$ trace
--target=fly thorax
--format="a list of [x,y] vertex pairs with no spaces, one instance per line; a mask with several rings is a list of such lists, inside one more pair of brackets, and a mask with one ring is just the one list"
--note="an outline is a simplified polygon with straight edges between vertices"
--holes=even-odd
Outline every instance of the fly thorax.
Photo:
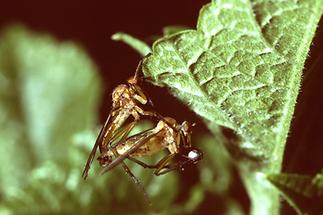
[[121,109],[123,110],[120,110],[119,114],[118,114],[113,122],[118,128],[121,127],[121,126],[126,120],[129,116],[130,115],[129,111],[125,110]]
[[128,98],[122,98],[124,99],[120,100],[120,106],[124,109],[132,110],[136,106],[136,102],[131,98],[127,97]]
[[117,153],[121,155],[127,152],[131,147],[131,145],[127,144],[121,144],[123,145],[119,145],[117,148]]
[[173,129],[169,127],[168,128],[167,130],[166,128],[165,143],[166,144],[168,149],[172,154],[174,153],[178,153],[178,149],[176,141],[176,136],[177,136]]
[[176,142],[176,136],[173,130],[171,129],[167,129],[165,133],[166,133],[165,137],[165,141],[167,144],[168,145],[169,145]]
[[114,89],[114,90],[112,94],[112,100],[115,102],[117,102],[121,100],[125,93],[126,95],[128,91],[128,86],[123,84],[119,85]]
[[155,133],[156,133],[164,129],[166,129],[164,128],[168,125],[166,123],[161,120],[162,121],[159,121],[154,129],[153,129]]

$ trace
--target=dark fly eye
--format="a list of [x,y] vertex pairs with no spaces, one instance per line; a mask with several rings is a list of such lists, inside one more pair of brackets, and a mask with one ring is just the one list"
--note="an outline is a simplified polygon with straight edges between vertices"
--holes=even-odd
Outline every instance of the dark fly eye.
[[102,155],[97,158],[97,159],[99,162],[101,166],[105,166],[111,162],[112,161],[112,157],[108,155]]

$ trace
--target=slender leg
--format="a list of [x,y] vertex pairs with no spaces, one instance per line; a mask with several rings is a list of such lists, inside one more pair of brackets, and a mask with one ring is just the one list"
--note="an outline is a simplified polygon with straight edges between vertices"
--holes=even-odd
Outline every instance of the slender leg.
[[135,110],[141,115],[144,116],[148,116],[155,119],[160,120],[162,120],[164,117],[156,112],[150,111],[145,111],[141,108],[139,106],[135,106]]
[[[120,143],[124,142],[124,141],[128,136],[130,132],[134,127],[137,123],[139,121],[135,120],[137,121],[134,121],[125,126],[125,128],[124,128],[111,138],[108,145],[109,145],[109,147],[115,148],[118,143]],[[112,144],[115,140],[119,138],[122,134],[122,140],[117,143],[113,145]]]
[[[138,65],[135,72],[135,76],[137,79],[138,81],[140,77],[142,80],[140,81],[144,81],[151,80],[151,78],[145,77],[142,75],[142,68],[143,60],[141,60]],[[151,54],[152,53],[148,53],[145,57],[146,58],[150,56]]]
[[170,160],[172,160],[174,158],[175,154],[169,154],[167,155],[157,163],[156,167],[157,165],[157,167],[154,172],[154,174],[158,176],[159,174],[160,176],[160,172],[165,168],[168,168],[166,167],[170,165],[168,164]]
[[[138,188],[143,194],[145,202],[150,206],[152,205],[151,201],[144,187],[138,178],[133,174],[129,168],[124,162],[125,161],[121,161],[122,168],[123,168],[126,173]],[[112,149],[113,152],[116,157],[119,155],[115,149]]]
[[156,112],[150,111],[144,111],[142,114],[142,115],[149,116],[158,120],[162,120],[164,117]]
[[[155,175],[161,175],[173,170],[178,169],[179,169],[180,165],[176,165],[178,164],[178,162],[171,164],[169,164],[169,160],[170,161],[174,158],[176,154],[169,154],[161,160],[159,162],[157,165],[158,165],[158,167],[154,172]],[[179,146],[180,146],[181,140],[182,140],[181,135],[183,133],[179,132],[177,135],[176,141],[176,145]]]
[[163,167],[163,169],[162,169],[157,173],[154,174],[158,176],[159,176],[167,173],[171,171],[172,171],[180,169],[180,166],[176,165],[171,166],[167,165],[168,166]]
[[140,60],[140,61],[136,69],[134,78],[135,80],[139,80],[139,79],[141,75],[140,73],[142,72],[142,66],[143,60]]
[[[174,164],[169,164],[171,160],[175,157],[175,154],[168,154],[163,158],[156,164],[153,165],[147,164],[137,159],[130,156],[126,157],[130,160],[140,165],[145,168],[155,169],[154,172],[155,175],[161,175],[173,170],[179,169],[181,167],[180,162],[172,163]],[[176,140],[176,144],[179,145],[182,139],[183,139],[181,133],[178,133]]]
[[[145,81],[146,77],[143,76],[142,66],[143,64],[143,60],[140,60],[140,61],[137,67],[135,72],[135,76],[133,76],[137,79],[135,80],[139,80],[140,77],[141,81]],[[148,53],[145,57],[145,58],[150,56],[151,54],[152,53]]]
[[[128,159],[140,165],[144,168],[156,169],[156,171],[153,173],[158,176],[161,175],[162,175],[171,171],[172,171],[176,170],[181,169],[182,164],[180,162],[176,162],[172,164],[167,164],[167,162],[163,160],[162,159],[163,163],[162,164],[160,160],[157,164],[151,165],[152,164],[147,164],[135,158],[129,156]],[[169,158],[168,161],[171,159],[173,158]],[[157,168],[159,169],[157,173],[157,169]]]
[[185,137],[183,133],[183,132],[180,131],[181,141],[182,141],[184,146],[187,147],[191,147],[192,146],[190,134],[187,134],[189,135]]
[[122,161],[122,166],[126,173],[132,180],[143,194],[144,196],[145,201],[150,207],[152,204],[147,192],[146,191],[144,187],[137,177],[132,173],[127,165],[123,162]]
[[[128,139],[127,141],[133,141],[135,142],[132,142],[132,146],[124,153],[119,155],[117,154],[116,158],[109,164],[101,170],[101,174],[103,174],[108,171],[115,167],[125,159],[127,158],[139,148],[146,143],[160,131],[161,130],[152,129],[147,131],[146,131],[143,133],[133,136],[132,139]],[[112,148],[112,152],[116,153],[116,149],[114,148]]]
[[[114,136],[117,136],[114,140],[121,136],[123,134],[120,141],[112,146],[113,145],[109,145],[113,142],[112,140],[108,146],[110,151],[111,150],[112,151],[115,157],[119,157],[121,155],[117,152],[116,147],[120,144],[121,144],[125,141],[128,136],[130,132],[133,128],[137,122],[138,121],[135,121],[128,124],[125,129],[124,129],[116,135]],[[128,170],[127,169],[128,173],[130,171],[128,167],[126,165],[123,160],[121,162],[124,168],[124,166],[126,166]]]
[[[128,166],[123,162],[125,161],[121,161],[122,167],[126,173],[136,185],[143,194],[144,196],[145,202],[149,205],[151,205],[152,204],[148,195],[144,187],[139,180],[131,171]],[[114,136],[119,136],[113,140],[115,140],[116,139],[123,134],[123,135],[120,141],[111,148],[109,148],[113,153],[115,157],[118,157],[119,155],[117,151],[115,146],[119,144],[118,143],[123,143],[126,139],[133,128],[137,122],[138,121],[134,121],[134,122],[128,124],[125,129],[124,128],[122,132],[120,132],[116,135]],[[111,145],[108,146],[111,147]]]
[[142,161],[139,160],[130,156],[128,156],[128,159],[140,165],[145,168],[156,169],[157,167],[156,163],[155,165],[153,165],[147,164]]

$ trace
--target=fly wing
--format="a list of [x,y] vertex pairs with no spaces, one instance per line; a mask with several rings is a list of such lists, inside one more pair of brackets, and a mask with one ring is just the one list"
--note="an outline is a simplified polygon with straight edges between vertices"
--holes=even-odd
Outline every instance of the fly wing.
[[108,129],[109,129],[111,125],[110,118],[111,120],[112,111],[111,111],[105,123],[100,132],[92,149],[87,161],[84,169],[82,175],[83,178],[86,179],[88,175],[88,172],[93,161],[98,147],[99,147],[102,142],[105,135]]
[[100,173],[103,174],[116,166],[143,145],[153,137],[159,132],[159,130],[157,131],[154,129],[150,129],[152,130],[147,130],[146,132],[136,135],[133,136],[127,139],[126,141],[131,141],[135,140],[135,141],[128,151],[115,158],[110,164],[102,169]]

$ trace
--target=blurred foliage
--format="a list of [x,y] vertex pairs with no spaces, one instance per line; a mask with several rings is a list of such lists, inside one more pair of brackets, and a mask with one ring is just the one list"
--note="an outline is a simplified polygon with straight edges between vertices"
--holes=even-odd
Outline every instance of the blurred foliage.
[[[70,203],[66,200],[73,196],[79,182],[78,171],[84,161],[82,156],[72,144],[73,134],[82,131],[92,129],[96,121],[96,115],[101,83],[95,72],[96,68],[81,48],[69,42],[58,42],[49,36],[32,33],[20,26],[14,26],[1,33],[0,40],[0,128],[0,144],[1,164],[0,171],[2,206],[13,209],[13,214],[19,214],[23,210],[25,214],[33,214],[45,211],[51,212],[60,211],[61,204],[67,204],[65,208],[70,208],[76,203]],[[89,198],[85,196],[80,201],[86,203]]]
[[[20,26],[13,26],[3,31],[0,36],[0,162],[0,214],[143,214],[194,214],[204,210],[206,198],[222,199],[223,205],[208,205],[209,208],[222,214],[243,214],[242,209],[235,199],[229,196],[232,164],[221,143],[225,139],[214,139],[211,135],[195,136],[194,142],[205,151],[205,158],[198,167],[179,173],[175,172],[157,177],[150,171],[132,163],[127,162],[134,173],[143,183],[153,203],[151,209],[144,203],[142,194],[119,167],[103,176],[99,175],[98,165],[95,161],[86,182],[80,177],[88,155],[95,140],[98,129],[96,125],[99,99],[101,92],[101,82],[95,66],[82,48],[71,42],[58,41],[47,35],[32,32]],[[152,125],[145,123],[136,128],[135,132]],[[163,154],[148,159],[147,162],[156,162]],[[190,182],[192,178],[197,180]]]

